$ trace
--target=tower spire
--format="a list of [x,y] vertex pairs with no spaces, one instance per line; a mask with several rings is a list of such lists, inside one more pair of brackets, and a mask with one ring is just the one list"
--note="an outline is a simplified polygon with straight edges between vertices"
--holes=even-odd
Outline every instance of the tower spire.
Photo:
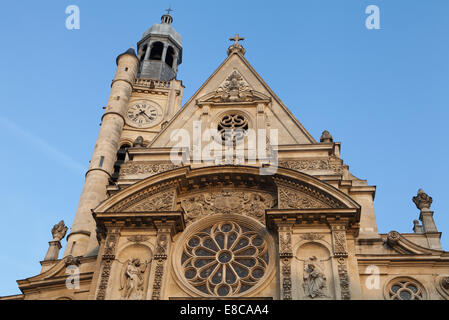
[[172,10],[170,5],[169,8],[164,11],[166,11],[168,12],[161,17],[161,24],[171,24],[173,21],[173,19],[171,15],[170,14],[171,11],[175,11],[173,9]]
[[156,80],[169,81],[176,78],[178,67],[182,62],[182,40],[180,35],[172,26],[173,19],[169,12],[174,11],[170,6],[162,16],[160,24],[155,24],[143,34],[141,39],[138,43],[138,52],[137,56],[140,61],[140,69],[138,75],[139,78],[153,79]]

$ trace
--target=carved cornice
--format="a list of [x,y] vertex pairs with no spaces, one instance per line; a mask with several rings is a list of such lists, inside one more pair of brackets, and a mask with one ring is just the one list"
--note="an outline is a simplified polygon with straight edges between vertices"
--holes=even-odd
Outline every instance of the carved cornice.
[[347,230],[357,234],[360,220],[360,213],[359,209],[351,208],[338,209],[332,208],[323,208],[321,209],[270,209],[266,211],[266,224],[268,228],[273,229],[274,226],[282,222],[291,222],[296,225],[309,224],[324,224],[330,226],[337,222],[345,226]]
[[163,224],[169,224],[173,223],[175,233],[184,230],[185,225],[182,211],[161,211],[159,212],[144,212],[138,213],[116,212],[111,212],[95,213],[94,216],[95,220],[100,227],[106,228],[121,227],[137,227],[148,228],[158,230],[158,225]]

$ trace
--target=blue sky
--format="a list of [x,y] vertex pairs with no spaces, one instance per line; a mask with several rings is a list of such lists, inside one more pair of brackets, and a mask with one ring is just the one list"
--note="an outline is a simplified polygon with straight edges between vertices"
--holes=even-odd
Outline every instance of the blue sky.
[[[449,46],[449,2],[445,0],[410,1],[353,0],[251,1],[201,1],[197,0],[143,1],[19,1],[3,3],[0,13],[0,37],[2,44],[0,55],[0,95],[2,99],[0,110],[0,132],[3,144],[0,160],[3,182],[0,187],[1,210],[0,241],[0,296],[19,293],[15,280],[38,274],[50,240],[52,226],[63,218],[70,227],[77,205],[86,171],[99,129],[100,120],[114,74],[116,56],[137,42],[144,31],[157,22],[170,3],[175,10],[173,25],[183,37],[184,54],[178,77],[185,85],[184,102],[192,95],[225,58],[230,36],[238,33],[245,37],[246,58],[316,139],[325,128],[342,144],[342,157],[354,175],[377,187],[375,206],[379,231],[385,233],[390,231],[409,232],[419,213],[411,199],[421,187],[434,199],[433,207],[437,226],[442,233],[443,248],[449,251],[449,200],[446,183],[449,179],[448,160]],[[80,6],[82,28],[70,31],[65,28],[65,8],[72,4]],[[378,5],[381,12],[381,30],[367,30],[365,8],[370,4]]]

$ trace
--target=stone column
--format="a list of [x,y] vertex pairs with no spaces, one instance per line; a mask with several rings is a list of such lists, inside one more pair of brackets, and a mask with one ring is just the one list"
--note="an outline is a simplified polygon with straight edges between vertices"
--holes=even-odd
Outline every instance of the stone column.
[[165,63],[167,51],[168,49],[168,45],[169,44],[165,43],[164,44],[162,55],[161,61],[164,63]]
[[149,43],[147,47],[147,51],[146,49],[144,60],[149,60],[150,55],[152,47],[152,43]]
[[176,51],[174,55],[173,67],[172,68],[175,73],[176,74],[178,70],[178,52]]
[[62,246],[61,245],[60,241],[56,240],[53,240],[49,242],[49,248],[44,259],[44,261],[49,261],[58,260],[59,254],[59,252]]
[[97,205],[107,197],[106,190],[109,180],[114,169],[113,167],[115,160],[124,123],[124,117],[132,91],[133,85],[136,78],[139,62],[135,54],[134,50],[131,49],[126,52],[117,58],[117,71],[111,86],[111,91],[105,113],[102,118],[102,122],[99,134],[85,179],[85,183],[82,191],[79,203],[68,239],[67,247],[65,251],[65,255],[80,256],[89,255],[98,245],[95,232],[96,225],[91,212]]
[[175,231],[175,227],[176,223],[174,221],[170,221],[164,222],[160,221],[155,223],[157,228],[156,251],[155,250],[154,260],[156,263],[154,270],[153,284],[152,293],[152,300],[158,300],[163,299],[164,295],[164,290],[165,286],[168,261],[167,262],[171,249],[172,237]]

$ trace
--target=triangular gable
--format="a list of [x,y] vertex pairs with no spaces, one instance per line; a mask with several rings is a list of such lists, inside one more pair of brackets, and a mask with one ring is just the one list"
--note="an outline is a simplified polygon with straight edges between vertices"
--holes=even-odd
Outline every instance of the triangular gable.
[[240,52],[233,51],[225,60],[178,112],[159,134],[155,138],[148,147],[153,148],[173,147],[174,142],[170,141],[170,136],[173,130],[184,128],[191,133],[193,126],[193,121],[199,120],[198,111],[199,108],[198,103],[207,99],[219,96],[230,77],[234,76],[242,78],[240,85],[244,87],[243,92],[240,94],[238,101],[234,101],[232,96],[227,96],[228,102],[224,107],[237,110],[243,101],[250,95],[255,99],[269,99],[271,102],[266,112],[269,119],[269,127],[279,129],[279,145],[306,144],[312,144],[317,142],[315,140],[282,102],[248,62]]

